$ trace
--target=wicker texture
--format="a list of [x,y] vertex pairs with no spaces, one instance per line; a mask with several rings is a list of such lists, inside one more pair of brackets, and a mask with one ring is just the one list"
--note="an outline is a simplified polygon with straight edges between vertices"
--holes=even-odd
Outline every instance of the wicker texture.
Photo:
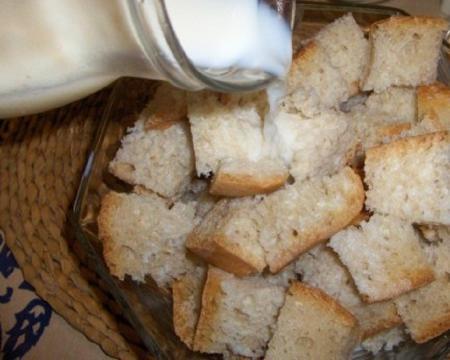
[[67,215],[77,189],[80,173],[84,164],[86,151],[90,144],[95,127],[95,122],[100,116],[109,91],[106,90],[84,100],[58,110],[35,116],[8,120],[0,120],[0,228],[5,232],[6,240],[23,272],[25,280],[35,287],[37,293],[45,300],[74,327],[82,332],[92,341],[100,345],[107,354],[118,358],[129,359],[143,356],[142,350],[137,346],[139,342],[133,330],[120,319],[120,313],[114,303],[104,291],[95,274],[83,265],[82,254],[77,253],[77,245],[71,239],[67,221]]

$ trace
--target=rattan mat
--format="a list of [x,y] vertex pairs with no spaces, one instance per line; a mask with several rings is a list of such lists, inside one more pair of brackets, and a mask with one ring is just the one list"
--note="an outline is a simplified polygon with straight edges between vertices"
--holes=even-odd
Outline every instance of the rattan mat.
[[100,116],[111,89],[107,89],[84,100],[45,114],[8,120],[0,120],[0,227],[6,235],[6,240],[23,272],[25,278],[48,303],[72,325],[92,341],[100,345],[107,354],[119,358],[130,358],[143,357],[143,351],[134,332],[121,317],[120,311],[106,292],[100,280],[84,265],[82,256],[68,229],[67,215],[74,198],[87,150],[90,144],[97,120]]

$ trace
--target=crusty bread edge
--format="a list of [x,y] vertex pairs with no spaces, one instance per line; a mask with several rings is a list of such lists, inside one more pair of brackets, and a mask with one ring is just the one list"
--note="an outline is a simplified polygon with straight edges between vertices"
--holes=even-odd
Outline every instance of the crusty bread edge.
[[386,124],[382,126],[377,129],[378,135],[381,137],[391,137],[399,135],[403,132],[411,129],[412,125],[411,123],[397,123],[393,124]]
[[447,86],[439,82],[435,82],[431,84],[419,86],[417,89],[417,111],[419,122],[428,121],[436,131],[442,131],[446,130],[446,125],[440,118],[439,113],[443,107],[449,108],[450,96],[450,87]]
[[210,348],[211,344],[209,336],[210,334],[210,327],[217,321],[219,300],[222,295],[221,284],[224,279],[223,273],[213,267],[209,267],[205,284],[202,293],[201,310],[195,333],[193,345],[193,351],[210,352]]
[[287,77],[287,84],[286,88],[288,89],[288,95],[296,91],[298,87],[298,72],[301,71],[301,67],[307,62],[311,61],[317,51],[320,51],[319,46],[315,41],[310,41],[295,53],[292,60],[291,67],[289,73]]
[[192,286],[192,282],[189,276],[185,276],[180,279],[173,282],[172,285],[173,311],[173,318],[174,330],[177,336],[185,343],[188,348],[192,350],[194,340],[196,325],[192,328],[188,325],[188,317],[186,313],[179,308],[179,305],[184,304],[188,299],[191,294],[190,286]]
[[392,316],[388,318],[385,318],[381,320],[376,322],[375,326],[369,327],[371,328],[362,329],[362,335],[361,333],[362,340],[364,340],[371,337],[376,335],[386,330],[392,329],[393,328],[403,323],[403,321],[400,316],[395,310],[395,307],[394,309],[394,314],[391,314]]
[[[415,326],[409,326],[412,325],[407,319],[403,319],[406,326],[409,330],[410,335],[415,342],[421,344],[442,334],[447,331],[450,327],[450,312],[443,315],[440,319],[427,323],[427,326],[419,326],[420,330],[419,332],[415,332],[410,329]],[[401,312],[397,303],[395,299],[394,301],[401,317]],[[444,280],[442,278],[437,278],[436,283]],[[422,289],[427,291],[427,288]]]
[[426,285],[433,281],[435,278],[434,272],[430,266],[424,266],[424,267],[413,270],[415,271],[407,273],[408,281],[403,281],[397,284],[395,288],[390,291],[385,291],[382,295],[374,296],[370,296],[367,294],[360,292],[360,296],[364,302],[369,303],[373,303],[381,301],[386,301],[397,297],[403,294],[413,290],[417,289]]
[[447,331],[450,327],[450,314],[445,314],[447,315],[437,321],[436,321],[429,325],[425,331],[418,336],[411,334],[411,336],[416,343],[422,344],[442,334]]
[[240,277],[262,272],[265,266],[263,267],[259,267],[255,264],[251,264],[248,259],[244,259],[238,255],[239,253],[237,246],[233,246],[225,241],[225,235],[221,234],[217,234],[210,236],[205,240],[198,236],[195,230],[189,235],[186,245],[189,250],[207,262],[217,267]]
[[368,149],[366,153],[365,168],[369,165],[373,165],[372,162],[379,163],[383,163],[384,159],[395,154],[401,155],[408,152],[410,150],[415,150],[421,147],[428,147],[441,142],[448,142],[450,139],[450,131],[442,131],[438,132],[403,138],[390,143]]
[[294,281],[291,285],[288,290],[288,295],[290,295],[296,299],[302,302],[307,298],[317,304],[319,302],[321,307],[326,308],[327,312],[332,312],[336,314],[345,326],[352,327],[358,326],[358,321],[354,315],[340,304],[333,298],[320,289],[308,285],[299,281]]
[[214,195],[233,197],[240,197],[272,192],[284,185],[289,175],[287,171],[283,174],[277,175],[268,175],[263,178],[257,178],[253,177],[248,174],[244,174],[240,175],[222,172],[219,170],[212,180],[209,192]]
[[419,344],[424,343],[442,334],[447,331],[450,327],[450,312],[438,320],[428,325],[421,334],[410,334],[414,341]]
[[371,24],[370,29],[371,32],[380,28],[391,27],[399,28],[404,27],[408,27],[412,24],[414,25],[418,24],[423,24],[432,25],[443,30],[444,31],[447,30],[448,24],[447,20],[440,17],[422,16],[394,16],[384,19],[380,20]]
[[437,81],[430,84],[418,86],[416,92],[417,96],[417,100],[419,119],[423,115],[428,111],[433,109],[436,105],[439,106],[447,104],[441,104],[442,100],[446,100],[450,98],[450,88],[444,84]]

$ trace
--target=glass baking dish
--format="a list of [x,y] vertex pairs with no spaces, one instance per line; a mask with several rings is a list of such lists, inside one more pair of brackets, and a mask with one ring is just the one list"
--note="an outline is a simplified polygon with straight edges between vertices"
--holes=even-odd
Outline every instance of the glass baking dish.
[[[143,285],[130,280],[120,281],[110,275],[102,258],[102,245],[97,235],[97,225],[96,220],[102,196],[110,189],[121,191],[130,191],[132,187],[113,177],[108,171],[108,163],[113,157],[127,128],[135,122],[139,113],[151,98],[157,84],[156,82],[133,79],[122,79],[115,84],[106,107],[101,118],[89,151],[74,204],[69,217],[79,245],[88,264],[101,280],[115,302],[141,339],[142,343],[153,356],[159,359],[217,359],[221,357],[193,353],[176,337],[172,325],[172,313],[170,292],[159,289],[150,278]],[[294,43],[294,49],[299,48],[301,40],[311,36],[322,27],[348,12],[352,12],[358,23],[364,27],[375,21],[394,15],[406,15],[403,11],[393,8],[364,5],[343,5],[298,1],[296,9],[296,17]],[[445,359],[450,351],[450,332],[420,346],[409,341],[393,351],[380,353],[376,357],[362,350],[354,352],[352,358],[361,360],[372,359]],[[441,67],[449,64],[441,64]]]

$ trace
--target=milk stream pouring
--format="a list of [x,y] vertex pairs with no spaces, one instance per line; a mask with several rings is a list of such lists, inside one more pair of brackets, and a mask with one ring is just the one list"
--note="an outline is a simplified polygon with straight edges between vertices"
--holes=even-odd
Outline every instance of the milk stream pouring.
[[29,114],[53,108],[81,98],[107,85],[123,75],[152,79],[167,80],[178,86],[191,90],[206,88],[233,91],[246,90],[267,85],[271,80],[284,76],[290,64],[291,54],[291,34],[289,24],[265,3],[257,0],[166,0],[164,5],[163,1],[152,0],[0,0],[0,118]]

